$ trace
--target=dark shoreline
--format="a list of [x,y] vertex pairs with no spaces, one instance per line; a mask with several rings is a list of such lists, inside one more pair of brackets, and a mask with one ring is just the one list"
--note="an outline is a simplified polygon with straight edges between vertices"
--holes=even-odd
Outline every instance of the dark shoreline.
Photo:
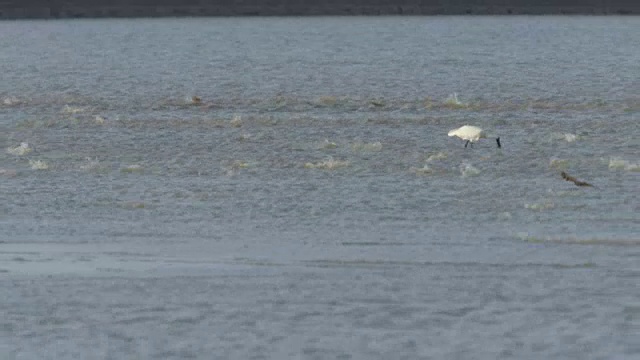
[[96,18],[169,17],[198,16],[334,16],[373,15],[556,15],[640,15],[640,1],[628,0],[458,0],[398,0],[394,1],[376,0],[195,0],[155,0],[151,6],[149,0],[93,0],[92,2],[79,0],[0,0],[0,19]]

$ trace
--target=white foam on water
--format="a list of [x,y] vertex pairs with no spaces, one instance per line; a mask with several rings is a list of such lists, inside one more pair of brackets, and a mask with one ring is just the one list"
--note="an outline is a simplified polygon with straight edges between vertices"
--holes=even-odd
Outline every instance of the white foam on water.
[[236,114],[236,116],[235,114],[230,122],[230,125],[233,127],[241,127],[242,125],[242,120],[241,116]]
[[566,168],[568,166],[569,162],[569,160],[567,159],[563,159],[555,157],[552,157],[549,162],[549,167],[553,168],[562,169]]
[[446,159],[447,158],[447,154],[444,152],[438,152],[438,153],[431,155],[427,158],[427,162],[429,162]]
[[554,141],[565,141],[569,143],[572,143],[577,141],[578,140],[582,139],[583,138],[579,135],[571,133],[567,133],[555,132],[550,135],[551,140]]
[[141,173],[145,170],[143,166],[138,164],[130,164],[132,165],[128,165],[121,168],[120,171],[124,173]]
[[624,159],[617,157],[613,157],[609,159],[609,164],[608,166],[610,170],[618,170],[633,171],[635,172],[640,171],[640,163],[634,163]]
[[21,100],[14,96],[10,96],[2,99],[2,104],[6,106],[12,106],[21,104],[22,102]]
[[457,94],[457,93],[453,92],[455,93],[451,94],[445,99],[444,104],[447,106],[457,108],[463,108],[468,106],[468,104],[462,102],[458,99]]
[[463,163],[460,165],[460,169],[462,177],[469,177],[478,175],[482,172],[477,168],[469,163]]
[[338,147],[338,145],[334,142],[327,140],[329,139],[324,139],[324,140],[320,145],[319,147],[322,149],[334,149]]
[[8,147],[7,149],[7,153],[17,156],[22,156],[27,154],[31,152],[33,150],[32,149],[27,142],[22,142],[21,144],[15,147]]
[[85,108],[81,107],[66,105],[65,105],[62,110],[63,113],[70,114],[75,114],[85,112],[86,110]]
[[316,163],[307,162],[303,167],[313,169],[318,169],[333,170],[349,166],[350,162],[347,160],[337,160],[332,157],[324,160]]
[[97,158],[93,159],[89,157],[86,157],[86,162],[79,166],[81,170],[85,170],[87,171],[96,169],[100,167],[100,163],[98,159]]
[[412,167],[408,170],[411,172],[418,175],[426,175],[433,174],[434,172],[434,170],[426,164],[424,166],[419,168],[417,167]]
[[531,203],[526,203],[524,204],[524,208],[535,211],[540,211],[547,210],[555,208],[555,204],[553,202],[549,201],[543,201],[545,202]]
[[32,169],[35,170],[45,170],[49,169],[49,164],[42,160],[29,160],[29,163]]

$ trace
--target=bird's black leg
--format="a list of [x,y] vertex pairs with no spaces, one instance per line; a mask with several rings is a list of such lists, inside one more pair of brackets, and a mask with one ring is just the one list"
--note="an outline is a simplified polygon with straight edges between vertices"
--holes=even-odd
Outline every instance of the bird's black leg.
[[465,148],[467,148],[467,146],[470,142],[468,139],[465,144]]
[[497,148],[501,148],[500,137],[498,137],[497,139],[496,137],[497,147]]

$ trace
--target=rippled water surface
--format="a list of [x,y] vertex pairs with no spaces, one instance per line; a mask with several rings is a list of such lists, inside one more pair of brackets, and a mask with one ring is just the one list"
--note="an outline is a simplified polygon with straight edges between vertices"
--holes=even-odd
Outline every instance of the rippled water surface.
[[[640,17],[553,17],[392,17],[105,20],[0,22],[0,322],[0,359],[289,359],[640,359],[640,125]],[[483,127],[489,137],[465,149],[463,141],[446,134],[465,123]],[[562,171],[593,186],[579,187],[561,178]]]

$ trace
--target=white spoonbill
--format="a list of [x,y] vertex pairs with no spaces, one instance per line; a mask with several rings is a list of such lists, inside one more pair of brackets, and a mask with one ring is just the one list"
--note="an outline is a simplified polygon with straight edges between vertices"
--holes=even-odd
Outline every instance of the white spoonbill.
[[[464,140],[466,140],[465,149],[470,142],[472,144],[483,138],[487,138],[486,134],[483,129],[475,126],[469,125],[464,125],[459,128],[455,129],[449,131],[448,136],[456,136]],[[498,136],[496,139],[497,147],[501,148],[500,138]]]

